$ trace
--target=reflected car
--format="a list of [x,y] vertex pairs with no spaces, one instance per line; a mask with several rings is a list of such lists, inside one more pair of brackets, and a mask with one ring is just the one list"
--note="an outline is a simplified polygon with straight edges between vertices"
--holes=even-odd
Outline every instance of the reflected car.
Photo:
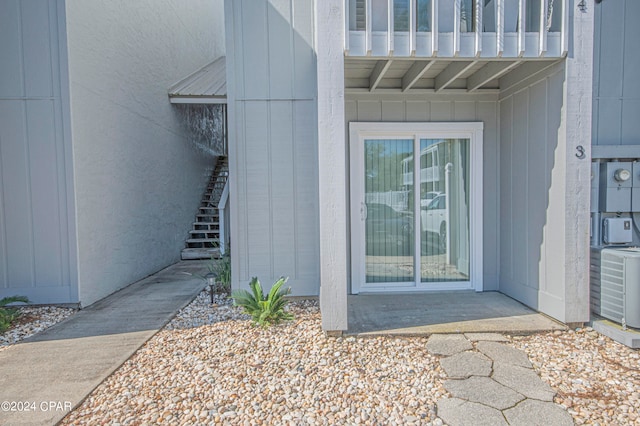
[[413,216],[409,213],[399,212],[387,205],[375,203],[368,203],[365,225],[366,237],[366,255],[395,256],[403,256],[410,255],[413,251],[414,232],[413,223]]
[[447,228],[447,223],[446,221],[448,216],[446,208],[446,194],[439,194],[425,207],[421,207],[421,231],[435,236],[440,254],[446,252]]

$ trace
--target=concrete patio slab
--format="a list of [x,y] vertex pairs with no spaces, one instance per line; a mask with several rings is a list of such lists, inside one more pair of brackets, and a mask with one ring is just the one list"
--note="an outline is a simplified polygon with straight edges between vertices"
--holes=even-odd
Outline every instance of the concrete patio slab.
[[542,331],[567,330],[566,326],[534,311],[509,297],[497,292],[488,292],[459,291],[455,292],[383,294],[364,294],[348,296],[348,315],[349,327],[348,334],[363,335],[420,335],[442,333],[504,333],[514,335],[529,334]]
[[[176,312],[188,304],[204,287],[203,281],[188,273],[204,273],[207,261],[191,261],[178,263],[131,285],[84,309],[68,319],[34,337],[0,352],[0,401],[19,401],[15,411],[3,411],[1,423],[15,425],[52,425],[59,421],[75,407],[96,387],[171,319]],[[25,402],[30,403],[25,410]]]
[[467,337],[470,341],[474,342],[481,341],[504,342],[508,342],[510,340],[506,336],[496,333],[465,333],[465,337]]

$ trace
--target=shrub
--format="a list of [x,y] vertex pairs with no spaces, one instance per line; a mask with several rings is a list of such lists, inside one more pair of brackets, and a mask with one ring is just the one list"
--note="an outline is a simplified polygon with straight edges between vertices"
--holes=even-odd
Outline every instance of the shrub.
[[237,290],[232,293],[232,297],[234,300],[234,305],[242,307],[245,313],[251,315],[253,323],[262,327],[266,327],[284,320],[289,320],[293,319],[293,315],[283,310],[289,301],[284,297],[291,292],[291,288],[281,289],[288,278],[281,278],[273,284],[269,293],[265,296],[261,285],[257,277],[253,277],[250,283],[251,292],[244,290]]
[[217,276],[217,281],[219,284],[218,290],[226,293],[230,293],[231,287],[231,260],[229,255],[225,254],[221,259],[217,261],[213,261],[209,266],[209,271]]
[[10,297],[6,297],[0,300],[0,333],[6,331],[10,326],[12,322],[20,316],[20,313],[18,309],[10,307],[7,307],[7,305],[12,303],[19,302],[29,303],[28,298],[23,296],[14,296]]

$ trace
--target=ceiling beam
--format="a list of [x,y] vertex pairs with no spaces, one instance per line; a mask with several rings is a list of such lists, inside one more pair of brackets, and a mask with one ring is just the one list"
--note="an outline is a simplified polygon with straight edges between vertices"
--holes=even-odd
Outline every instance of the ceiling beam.
[[409,69],[402,78],[402,91],[405,92],[411,88],[423,75],[428,69],[432,67],[435,61],[416,61]]
[[467,90],[471,92],[476,90],[493,80],[500,77],[519,65],[522,61],[515,61],[511,62],[489,62],[467,79]]
[[538,74],[555,65],[559,61],[526,61],[512,72],[500,78],[499,83],[501,91],[506,90],[525,79]]
[[374,91],[377,87],[389,68],[393,61],[391,60],[379,60],[376,64],[373,70],[369,79],[369,90]]
[[436,92],[438,92],[444,89],[463,74],[477,62],[477,61],[464,62],[460,61],[456,61],[449,64],[435,79],[435,84],[434,88]]

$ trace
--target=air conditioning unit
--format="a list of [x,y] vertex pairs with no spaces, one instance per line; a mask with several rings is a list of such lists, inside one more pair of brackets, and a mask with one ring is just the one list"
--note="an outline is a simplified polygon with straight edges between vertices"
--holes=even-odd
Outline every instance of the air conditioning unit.
[[640,328],[640,248],[633,248],[592,248],[591,255],[591,306],[594,313],[603,317],[633,328]]

